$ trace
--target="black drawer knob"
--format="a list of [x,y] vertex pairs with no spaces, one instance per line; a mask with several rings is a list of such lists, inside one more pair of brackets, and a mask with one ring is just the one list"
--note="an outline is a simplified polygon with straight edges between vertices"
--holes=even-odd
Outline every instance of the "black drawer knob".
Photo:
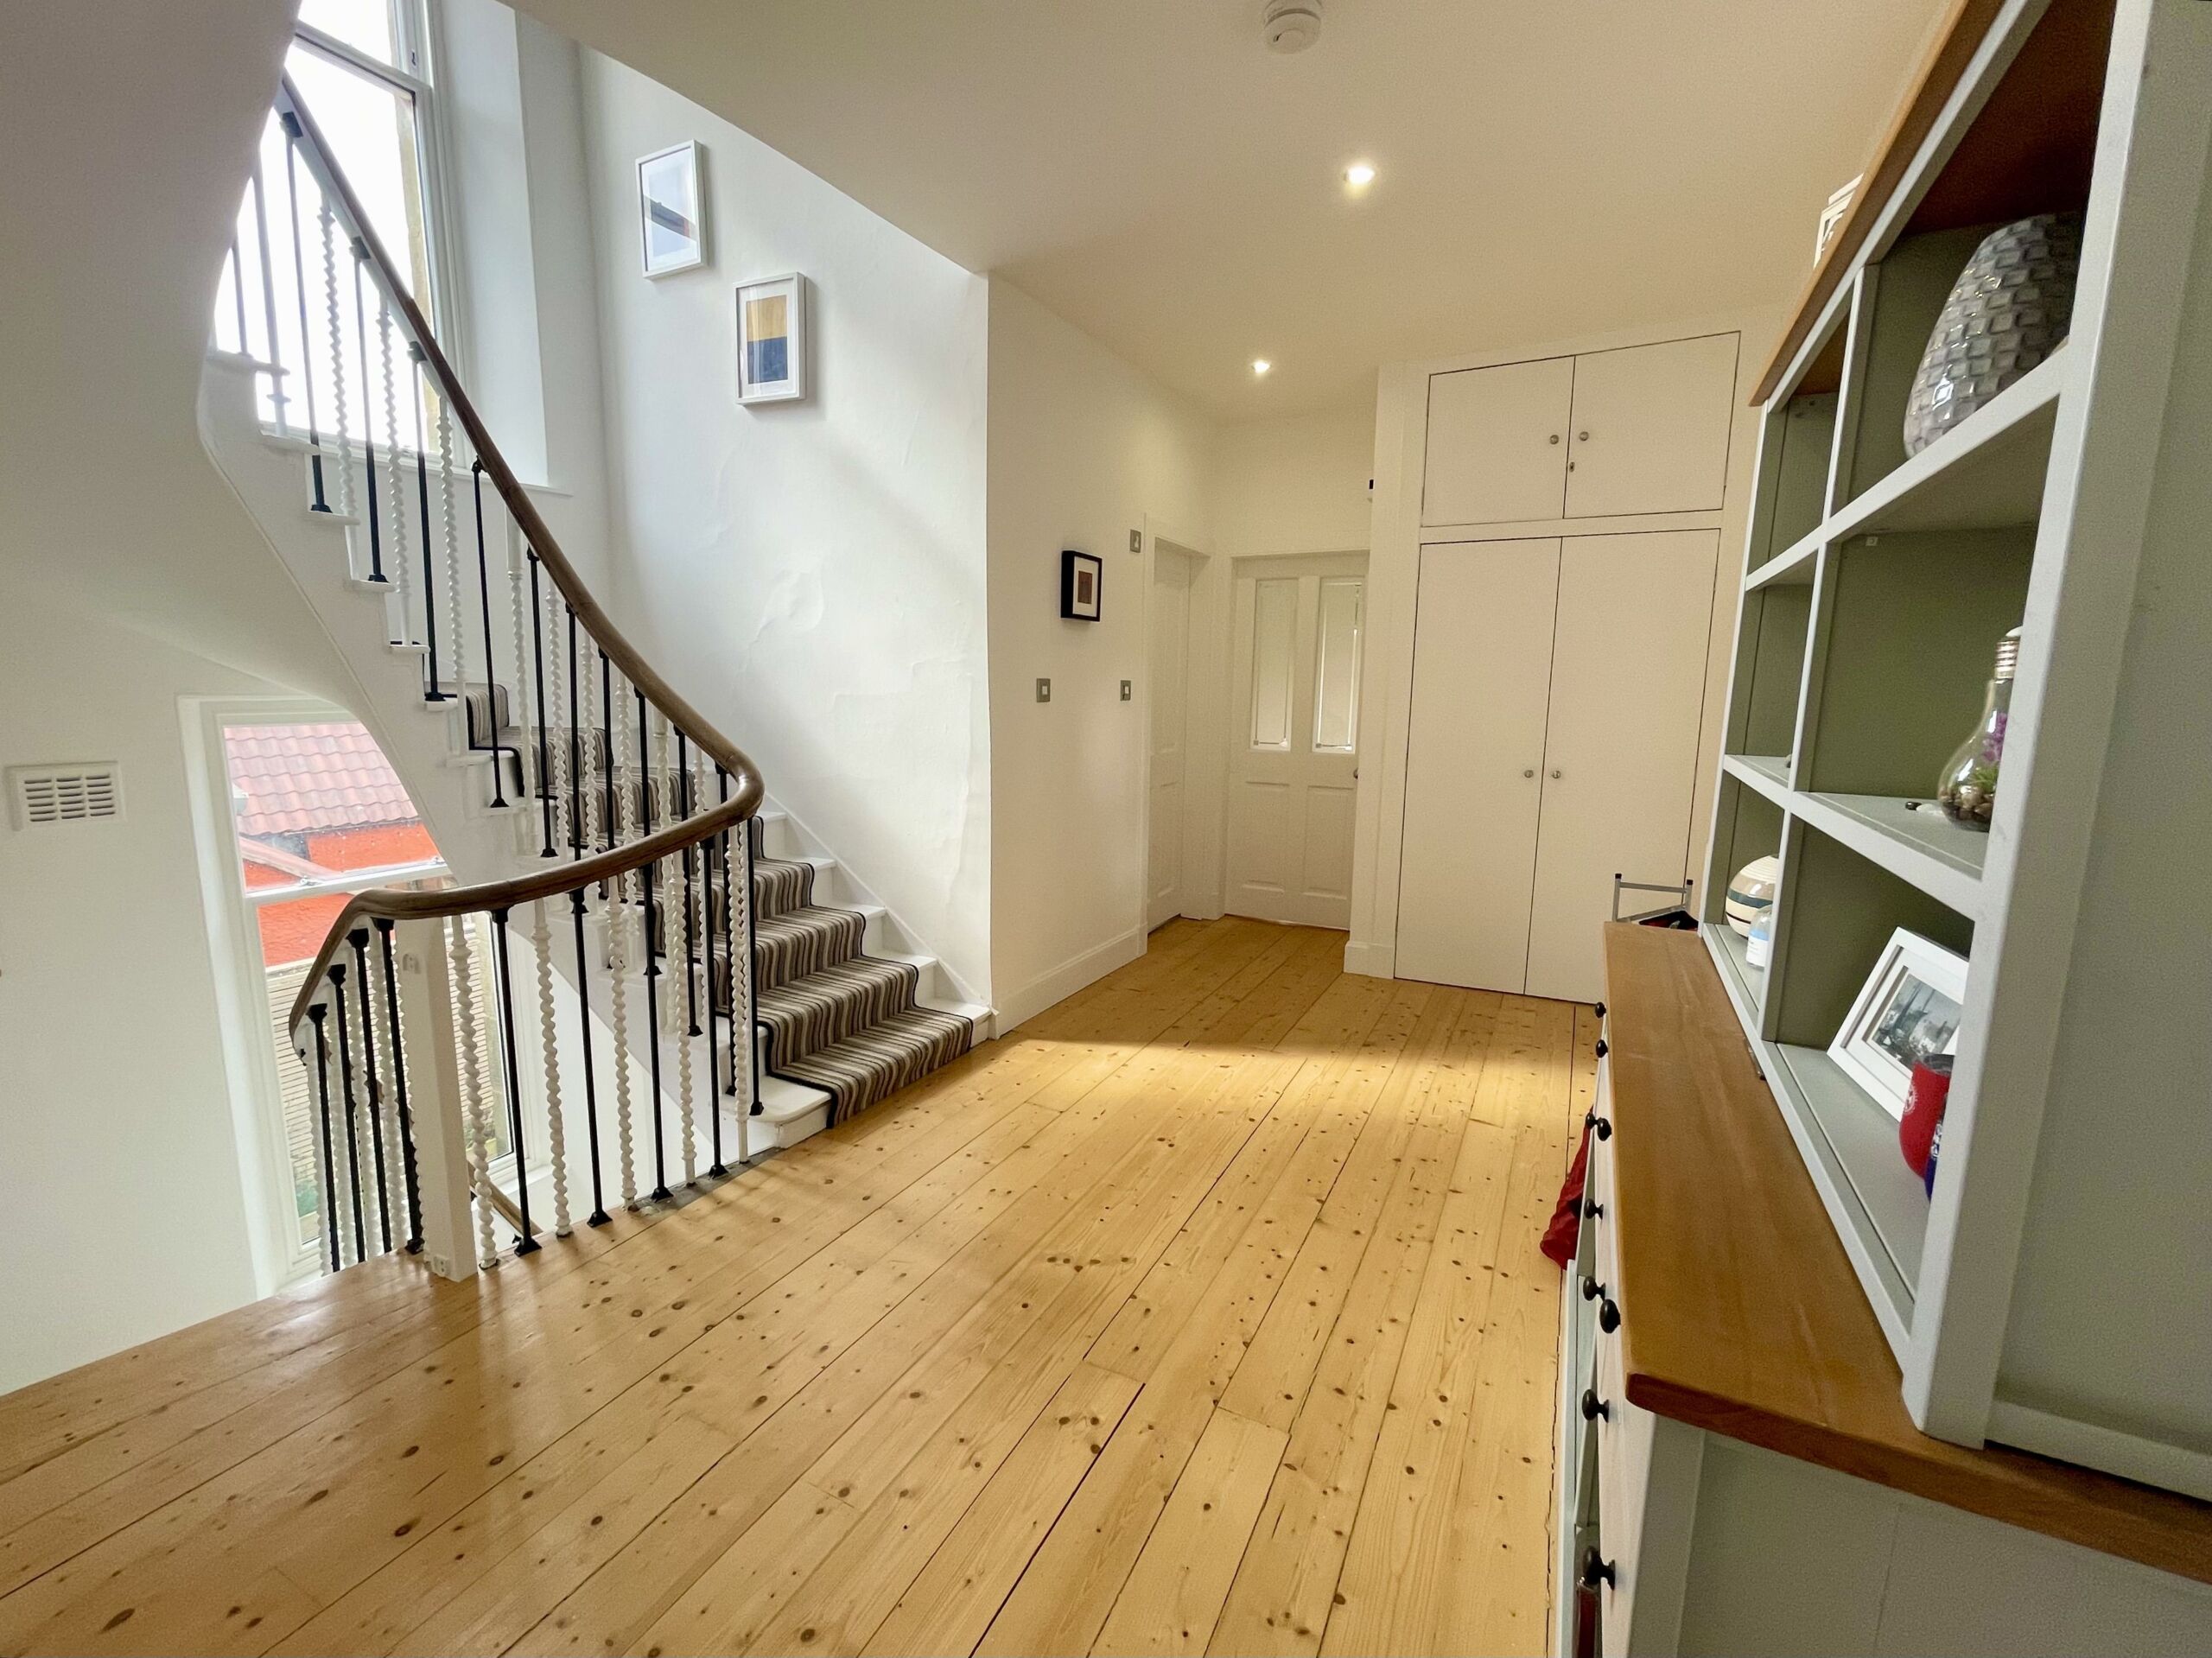
[[1595,1545],[1586,1547],[1582,1559],[1580,1580],[1583,1586],[1594,1591],[1602,1585],[1610,1587],[1616,1584],[1616,1571],[1613,1563],[1601,1560]]
[[1595,1200],[1586,1197],[1583,1203],[1583,1214],[1586,1218],[1595,1220],[1603,1217],[1605,1207]]
[[1598,1017],[1602,1020],[1606,1017],[1607,1012],[1606,1004],[1601,1001],[1595,1005],[1595,1011]]
[[1592,1388],[1586,1388],[1580,1397],[1580,1413],[1586,1421],[1593,1421],[1602,1419],[1610,1420],[1610,1403],[1599,1399]]
[[1609,1045],[1605,1039],[1601,1038],[1595,1044],[1594,1051],[1597,1058],[1601,1059],[1606,1057],[1610,1051]]
[[1617,1331],[1620,1322],[1619,1311],[1616,1303],[1608,1297],[1600,1301],[1597,1320],[1602,1331],[1609,1334]]
[[1592,1276],[1585,1275],[1581,1280],[1580,1287],[1582,1298],[1586,1301],[1598,1299],[1605,1294],[1605,1287]]
[[1593,1110],[1586,1115],[1586,1128],[1601,1140],[1610,1140],[1612,1130],[1609,1119],[1599,1115]]

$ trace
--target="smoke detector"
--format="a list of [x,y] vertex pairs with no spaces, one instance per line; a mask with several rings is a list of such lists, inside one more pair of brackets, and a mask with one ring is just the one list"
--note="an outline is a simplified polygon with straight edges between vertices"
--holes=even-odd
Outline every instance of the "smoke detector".
[[1262,36],[1270,51],[1286,54],[1300,52],[1313,44],[1320,33],[1323,0],[1262,0]]

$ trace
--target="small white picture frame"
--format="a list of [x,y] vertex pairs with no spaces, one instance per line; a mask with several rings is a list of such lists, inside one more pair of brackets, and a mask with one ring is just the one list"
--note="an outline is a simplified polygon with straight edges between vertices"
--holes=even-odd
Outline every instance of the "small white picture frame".
[[746,404],[804,398],[808,383],[807,282],[802,275],[790,273],[741,285],[736,289],[738,402]]
[[1916,1059],[1955,1052],[1966,993],[1967,962],[1949,950],[1904,929],[1895,930],[1827,1051],[1830,1058],[1895,1119],[1903,1119],[1912,1063]]
[[706,212],[701,182],[701,149],[696,141],[688,141],[640,158],[637,164],[639,194],[640,246],[643,274],[652,279],[699,267],[705,261]]

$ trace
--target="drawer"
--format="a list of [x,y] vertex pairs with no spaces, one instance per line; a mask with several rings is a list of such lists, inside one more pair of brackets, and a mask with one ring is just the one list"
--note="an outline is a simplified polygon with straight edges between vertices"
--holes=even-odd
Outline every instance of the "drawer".
[[1608,1413],[1597,1421],[1597,1464],[1602,1533],[1601,1557],[1612,1566],[1613,1583],[1599,1588],[1605,1653],[1616,1655],[1629,1653],[1638,1548],[1644,1525],[1655,1419],[1624,1399],[1618,1336],[1601,1334],[1598,1338],[1593,1388]]

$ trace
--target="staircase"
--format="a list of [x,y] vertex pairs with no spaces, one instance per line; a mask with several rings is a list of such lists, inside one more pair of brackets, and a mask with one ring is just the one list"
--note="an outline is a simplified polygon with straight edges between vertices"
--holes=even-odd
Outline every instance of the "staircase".
[[[271,116],[283,175],[254,177],[241,214],[201,396],[202,436],[355,676],[359,706],[461,886],[451,891],[363,893],[334,924],[294,1011],[296,1044],[315,1080],[328,1267],[397,1249],[425,1253],[449,1275],[496,1262],[495,1216],[514,1229],[518,1254],[539,1248],[543,1217],[563,1236],[588,1192],[593,1224],[614,1204],[654,1204],[876,1104],[991,1035],[992,1022],[811,834],[768,802],[753,763],[665,683],[595,602],[497,448],[288,80]],[[495,1117],[516,1154],[492,1155]]]

